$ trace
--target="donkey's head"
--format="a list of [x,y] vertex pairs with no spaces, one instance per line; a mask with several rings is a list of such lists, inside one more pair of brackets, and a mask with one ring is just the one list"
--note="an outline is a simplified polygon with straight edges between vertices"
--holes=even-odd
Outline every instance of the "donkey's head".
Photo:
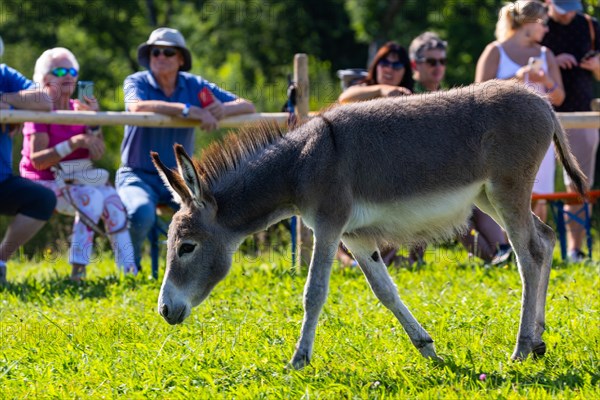
[[181,206],[180,210],[174,215],[169,227],[166,270],[158,301],[158,310],[168,323],[173,324],[180,323],[189,316],[191,308],[201,303],[208,295],[217,283],[225,277],[231,267],[232,241],[226,229],[219,226],[216,220],[217,205],[212,195],[200,177],[197,168],[181,145],[175,144],[174,149],[178,167],[178,171],[171,170],[162,163],[157,153],[151,153],[154,164],[163,180]]

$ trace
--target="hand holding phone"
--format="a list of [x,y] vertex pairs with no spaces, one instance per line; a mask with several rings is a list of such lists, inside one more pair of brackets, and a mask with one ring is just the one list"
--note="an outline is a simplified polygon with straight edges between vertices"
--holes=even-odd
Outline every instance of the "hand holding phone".
[[530,71],[534,73],[539,73],[542,68],[543,62],[541,58],[537,57],[530,57],[529,60],[528,64],[530,68]]
[[600,52],[599,50],[590,50],[581,58],[580,62],[586,61],[586,60],[591,58],[599,54]]
[[78,99],[81,103],[88,104],[84,97],[93,98],[94,96],[94,82],[92,81],[78,81]]

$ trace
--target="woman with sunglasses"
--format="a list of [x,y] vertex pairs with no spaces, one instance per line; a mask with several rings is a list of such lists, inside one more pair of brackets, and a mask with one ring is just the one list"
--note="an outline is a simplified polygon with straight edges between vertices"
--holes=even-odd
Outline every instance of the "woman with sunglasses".
[[[123,204],[115,189],[106,183],[106,179],[93,173],[98,170],[88,169],[80,172],[88,178],[89,182],[76,181],[66,186],[61,179],[56,179],[51,167],[57,166],[60,162],[69,161],[74,170],[78,164],[85,165],[88,159],[96,160],[102,157],[105,148],[100,128],[80,125],[67,125],[32,123],[28,122],[24,128],[24,139],[20,169],[21,175],[38,183],[54,191],[58,199],[56,210],[61,213],[75,216],[69,261],[72,265],[71,279],[76,282],[86,277],[86,267],[90,262],[94,232],[84,220],[97,224],[101,217],[115,253],[116,262],[121,272],[137,274],[131,240],[127,227],[127,215]],[[99,111],[98,103],[95,98],[84,97],[84,101],[70,99],[76,88],[79,71],[79,65],[74,55],[67,48],[54,48],[44,52],[35,63],[34,79],[52,100],[54,110],[70,110]],[[63,171],[68,175],[71,171]]]
[[412,92],[414,83],[412,75],[412,71],[407,51],[401,46],[394,42],[388,42],[379,49],[374,58],[368,70],[368,74],[364,81],[354,86],[350,87],[341,94],[338,99],[339,103],[344,103],[367,100],[376,98],[411,94]]
[[[548,30],[547,24],[548,20],[547,10],[544,4],[537,1],[517,1],[506,5],[500,10],[495,33],[497,40],[489,44],[484,50],[477,63],[475,81],[482,82],[492,79],[515,79],[518,83],[526,85],[534,90],[547,97],[553,105],[559,105],[563,102],[565,94],[558,64],[552,51],[539,45]],[[555,161],[553,146],[550,146],[537,175],[533,187],[533,193],[543,194],[554,192],[554,183]],[[540,203],[534,205],[534,212],[545,222],[547,215],[546,204]]]

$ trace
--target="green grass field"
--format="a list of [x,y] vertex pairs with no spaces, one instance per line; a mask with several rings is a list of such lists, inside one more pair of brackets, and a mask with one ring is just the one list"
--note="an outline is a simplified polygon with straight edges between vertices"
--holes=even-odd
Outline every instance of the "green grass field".
[[517,332],[521,291],[519,276],[514,263],[502,268],[489,268],[471,261],[457,249],[440,248],[427,254],[429,262],[419,269],[390,269],[404,302],[435,339],[438,352],[446,361],[440,366],[421,358],[394,317],[376,300],[359,270],[334,267],[328,301],[321,316],[311,365],[298,372],[284,368],[294,349],[303,313],[302,293],[307,271],[292,269],[288,259],[276,253],[254,259],[238,254],[230,275],[217,287],[207,301],[195,309],[182,326],[170,326],[155,312],[160,283],[142,276],[134,278],[116,276],[108,253],[89,268],[88,281],[82,285],[71,284],[66,278],[70,269],[64,258],[53,262],[10,262],[7,287],[0,290],[0,397],[6,399],[75,398],[208,398],[258,398],[329,399],[352,398],[495,399],[600,398],[600,271],[597,263],[565,264],[557,261],[551,276],[547,307],[547,330],[544,336],[549,351],[544,358],[516,363],[509,361]]

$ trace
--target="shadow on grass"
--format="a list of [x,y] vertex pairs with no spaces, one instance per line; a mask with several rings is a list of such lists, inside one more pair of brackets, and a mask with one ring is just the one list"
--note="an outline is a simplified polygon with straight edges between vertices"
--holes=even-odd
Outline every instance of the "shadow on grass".
[[4,286],[0,286],[0,294],[11,294],[24,302],[37,301],[42,301],[47,304],[52,303],[54,299],[67,297],[80,299],[85,298],[105,298],[113,289],[126,290],[135,289],[138,285],[147,283],[151,284],[155,282],[144,278],[128,276],[121,277],[114,275],[92,279],[87,279],[79,283],[72,282],[68,277],[63,277],[56,275],[48,279],[41,280],[30,278],[21,282],[8,282]]
[[[469,381],[474,385],[480,385],[488,389],[496,389],[504,387],[511,384],[518,384],[521,386],[542,386],[553,393],[562,391],[566,388],[574,390],[578,390],[582,388],[587,384],[593,387],[597,386],[600,382],[600,372],[591,365],[587,365],[575,364],[567,361],[559,367],[565,372],[548,374],[544,371],[533,374],[529,374],[519,370],[509,370],[505,372],[491,371],[482,376],[482,371],[479,371],[472,367],[462,364],[458,364],[453,358],[446,356],[444,362],[437,364],[437,368],[451,371],[458,381]],[[548,364],[545,370],[549,371],[553,369],[552,365]],[[545,362],[542,357],[536,361],[541,363]]]

